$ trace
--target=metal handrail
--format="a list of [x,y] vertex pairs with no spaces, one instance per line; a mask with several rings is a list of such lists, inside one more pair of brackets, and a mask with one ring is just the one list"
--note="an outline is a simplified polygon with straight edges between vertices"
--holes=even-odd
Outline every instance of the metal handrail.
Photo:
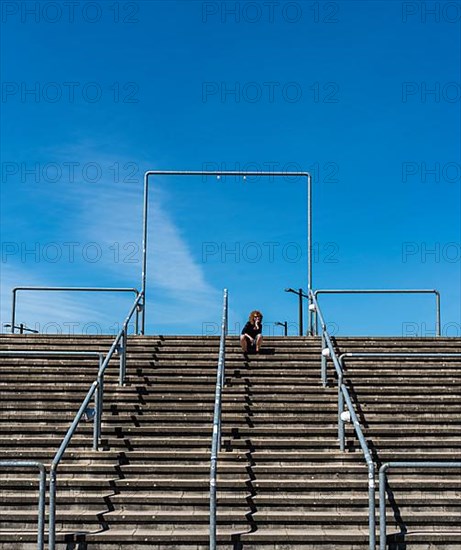
[[375,503],[376,499],[375,490],[375,465],[373,459],[356,413],[347,387],[343,382],[343,373],[328,331],[326,324],[319,306],[314,292],[310,291],[311,304],[309,307],[320,319],[322,330],[322,382],[324,382],[323,375],[325,365],[328,358],[332,360],[338,376],[338,401],[343,398],[347,405],[350,415],[352,424],[360,444],[368,469],[368,487],[369,509],[369,550],[375,550],[376,546],[376,516]]
[[46,493],[46,469],[43,463],[35,461],[10,460],[8,461],[0,461],[0,468],[6,467],[19,468],[38,468],[39,472],[39,488],[38,511],[37,542],[37,550],[44,550],[45,513]]
[[389,462],[382,465],[379,471],[379,509],[380,531],[380,550],[385,550],[386,548],[387,537],[386,532],[386,494],[387,472],[390,468],[461,468],[461,462],[432,462]]
[[137,311],[139,303],[143,296],[139,292],[121,328],[103,362],[99,369],[97,378],[92,384],[62,442],[52,462],[50,470],[49,499],[49,550],[55,550],[56,528],[56,502],[57,480],[57,469],[64,454],[92,397],[96,394],[95,422],[99,427],[99,432],[96,441],[96,451],[98,448],[98,442],[100,435],[100,428],[103,404],[103,379],[104,373],[112,357],[116,353],[120,353],[120,383],[123,384],[125,380],[126,364],[126,342],[128,325],[134,312]]
[[[433,289],[321,289],[312,292],[312,296],[316,299],[318,294],[397,294],[435,294],[436,298],[436,336],[441,337],[441,317],[440,294],[439,290]],[[314,323],[315,331],[315,335],[318,335],[318,320],[316,314]]]
[[37,334],[40,332],[38,330],[32,329],[25,326],[25,324],[21,323],[18,325],[13,326],[10,324],[4,324],[4,328],[10,328],[17,329],[19,330],[19,334],[24,334],[24,332],[33,333]]
[[224,288],[223,297],[223,305],[221,331],[215,395],[211,456],[210,473],[210,522],[209,526],[210,542],[210,550],[216,550],[216,538],[217,524],[216,520],[217,514],[217,485],[216,481],[217,477],[217,467],[218,455],[221,448],[221,433],[222,391],[225,380],[225,362],[226,340],[228,329],[228,291]]
[[[342,373],[344,373],[344,357],[351,357],[376,358],[396,357],[397,358],[410,358],[414,357],[419,358],[440,358],[445,357],[450,358],[457,357],[461,357],[461,353],[413,353],[391,352],[375,352],[377,353],[369,352],[346,352],[339,357],[339,361]],[[338,404],[338,437],[340,441],[340,445],[344,448],[345,444],[345,438],[344,421],[341,416],[344,411],[344,404],[339,399]]]
[[[12,302],[11,325],[11,333],[14,334],[16,326],[15,321],[16,313],[17,297],[16,295],[18,291],[47,291],[70,292],[134,292],[137,296],[141,293],[135,288],[123,288],[101,287],[57,287],[35,286],[21,286],[12,288]],[[139,311],[138,309],[135,319],[135,333],[138,334],[139,326]]]

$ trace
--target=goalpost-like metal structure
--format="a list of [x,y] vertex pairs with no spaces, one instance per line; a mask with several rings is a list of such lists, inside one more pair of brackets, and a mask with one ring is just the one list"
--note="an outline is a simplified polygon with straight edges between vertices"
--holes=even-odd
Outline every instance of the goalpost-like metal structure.
[[[149,178],[155,176],[208,176],[223,177],[227,176],[242,177],[299,177],[306,178],[307,186],[307,278],[308,296],[313,289],[312,282],[312,252],[313,248],[312,233],[312,175],[308,172],[234,171],[177,171],[151,170],[145,172],[144,177],[143,229],[142,250],[142,279],[141,286],[142,304],[140,334],[145,334],[146,289],[147,269],[147,249],[148,227],[148,202]],[[308,323],[308,334],[313,336],[313,313],[309,308]]]

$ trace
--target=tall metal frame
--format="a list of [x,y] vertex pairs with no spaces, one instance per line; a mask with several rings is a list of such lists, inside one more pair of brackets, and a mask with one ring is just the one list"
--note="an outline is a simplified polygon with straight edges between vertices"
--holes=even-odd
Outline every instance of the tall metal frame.
[[[222,177],[226,176],[249,177],[257,176],[262,177],[301,177],[306,178],[307,182],[307,278],[308,292],[313,289],[312,282],[312,248],[313,244],[312,239],[312,175],[308,172],[282,172],[260,171],[180,171],[150,170],[145,172],[144,177],[144,200],[143,211],[142,274],[141,292],[142,296],[141,326],[140,333],[145,334],[146,285],[147,271],[147,248],[148,226],[148,198],[149,176],[211,176]],[[309,309],[308,322],[308,334],[313,336],[313,314]]]

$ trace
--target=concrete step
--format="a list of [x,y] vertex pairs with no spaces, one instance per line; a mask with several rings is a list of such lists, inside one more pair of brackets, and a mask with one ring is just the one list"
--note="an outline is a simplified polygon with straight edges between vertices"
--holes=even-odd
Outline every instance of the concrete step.
[[[102,452],[91,451],[92,425],[82,425],[65,455],[58,474],[58,508],[61,547],[121,548],[208,548],[208,507],[210,436],[219,338],[129,337],[127,386],[119,388],[117,360],[106,378]],[[265,338],[265,354],[244,359],[236,336],[228,340],[226,382],[223,397],[223,447],[218,466],[219,530],[221,547],[322,549],[368,548],[367,518],[368,478],[363,456],[350,425],[347,429],[347,452],[340,453],[337,442],[335,373],[329,364],[330,389],[320,385],[320,342],[318,338]],[[461,399],[459,360],[352,362],[347,358],[347,375],[375,460],[459,460]],[[40,458],[49,464],[57,448],[59,433],[67,428],[94,365],[89,361],[0,362],[2,409],[0,419],[2,457]],[[392,471],[389,481],[396,503],[407,528],[420,532],[414,548],[449,548],[461,541],[457,532],[461,476],[455,471]],[[0,502],[10,510],[21,509],[22,530],[14,537],[15,550],[27,545],[38,481],[29,471],[1,474]],[[349,339],[335,340],[339,350],[461,350],[461,342],[448,339]],[[83,346],[107,351],[111,338],[0,338],[0,349],[13,345],[66,348]],[[6,532],[0,532],[0,549],[10,548]],[[393,512],[389,506],[389,531],[392,536]],[[13,494],[17,489],[23,497],[20,502]],[[7,389],[16,383],[17,391]]]

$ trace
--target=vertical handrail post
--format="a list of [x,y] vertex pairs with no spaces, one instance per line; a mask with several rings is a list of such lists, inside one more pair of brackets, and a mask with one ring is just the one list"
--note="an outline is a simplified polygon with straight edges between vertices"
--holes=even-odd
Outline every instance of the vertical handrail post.
[[142,299],[141,322],[141,335],[144,335],[145,331],[145,322],[146,300],[146,285],[147,263],[147,243],[148,233],[147,229],[148,217],[148,184],[149,172],[145,172],[144,179],[143,215],[143,225],[142,248],[142,253],[143,257],[142,264],[142,274],[141,289]]
[[439,337],[441,336],[441,313],[440,296],[440,292],[436,290],[434,291],[436,298],[436,336]]
[[299,297],[298,306],[299,310],[298,314],[299,324],[299,336],[303,336],[303,291],[300,287],[299,292]]
[[42,463],[39,467],[40,471],[39,490],[39,502],[38,507],[39,511],[38,518],[38,526],[37,549],[39,550],[43,550],[44,546],[45,517],[46,495],[46,469]]
[[56,469],[53,464],[50,471],[49,496],[49,508],[48,525],[49,531],[48,544],[49,550],[55,550],[56,524],[55,526],[56,506],[56,485],[57,481],[56,476]]
[[102,369],[103,361],[103,357],[101,353],[99,360],[99,364],[97,380],[97,386],[95,394],[95,411],[93,431],[93,450],[97,451],[99,447],[99,443],[101,436],[101,429],[103,409],[104,394],[104,373]]
[[126,376],[126,372],[127,350],[127,346],[128,326],[126,325],[124,330],[122,333],[122,358],[123,380],[123,385],[125,385]]
[[340,450],[343,451],[345,450],[345,422],[343,419],[342,414],[344,411],[344,397],[342,389],[343,381],[343,375],[341,374],[338,379],[338,437],[340,445]]
[[323,387],[326,387],[327,383],[327,362],[328,358],[327,351],[328,349],[324,331],[322,331],[321,343],[322,347],[321,360],[321,379]]
[[121,332],[120,338],[118,343],[119,363],[119,385],[121,386],[125,385],[126,369],[126,356],[127,334],[127,328],[125,324]]
[[135,335],[139,335],[139,313],[140,309],[141,308],[137,307],[135,313],[135,326],[134,331]]
[[369,513],[369,550],[376,550],[376,505],[375,482],[375,468],[371,457],[367,460],[368,470],[368,479]]
[[11,333],[14,334],[15,332],[15,327],[16,307],[16,293],[17,289],[13,287],[12,292],[12,304],[11,323]]
[[[312,220],[313,216],[312,193],[312,175],[309,173],[306,174],[307,180],[307,243],[308,279],[307,283],[308,283],[307,293],[309,296],[309,304],[311,299],[310,295],[313,289],[312,273],[313,269],[312,266],[313,260],[312,255],[313,245],[312,232],[313,222]],[[308,329],[307,333],[309,336],[313,336],[313,313],[309,309],[308,318]]]
[[384,463],[381,467],[379,471],[379,504],[380,526],[380,550],[386,550],[386,530],[386,485],[387,477],[386,472],[389,467],[389,463]]

